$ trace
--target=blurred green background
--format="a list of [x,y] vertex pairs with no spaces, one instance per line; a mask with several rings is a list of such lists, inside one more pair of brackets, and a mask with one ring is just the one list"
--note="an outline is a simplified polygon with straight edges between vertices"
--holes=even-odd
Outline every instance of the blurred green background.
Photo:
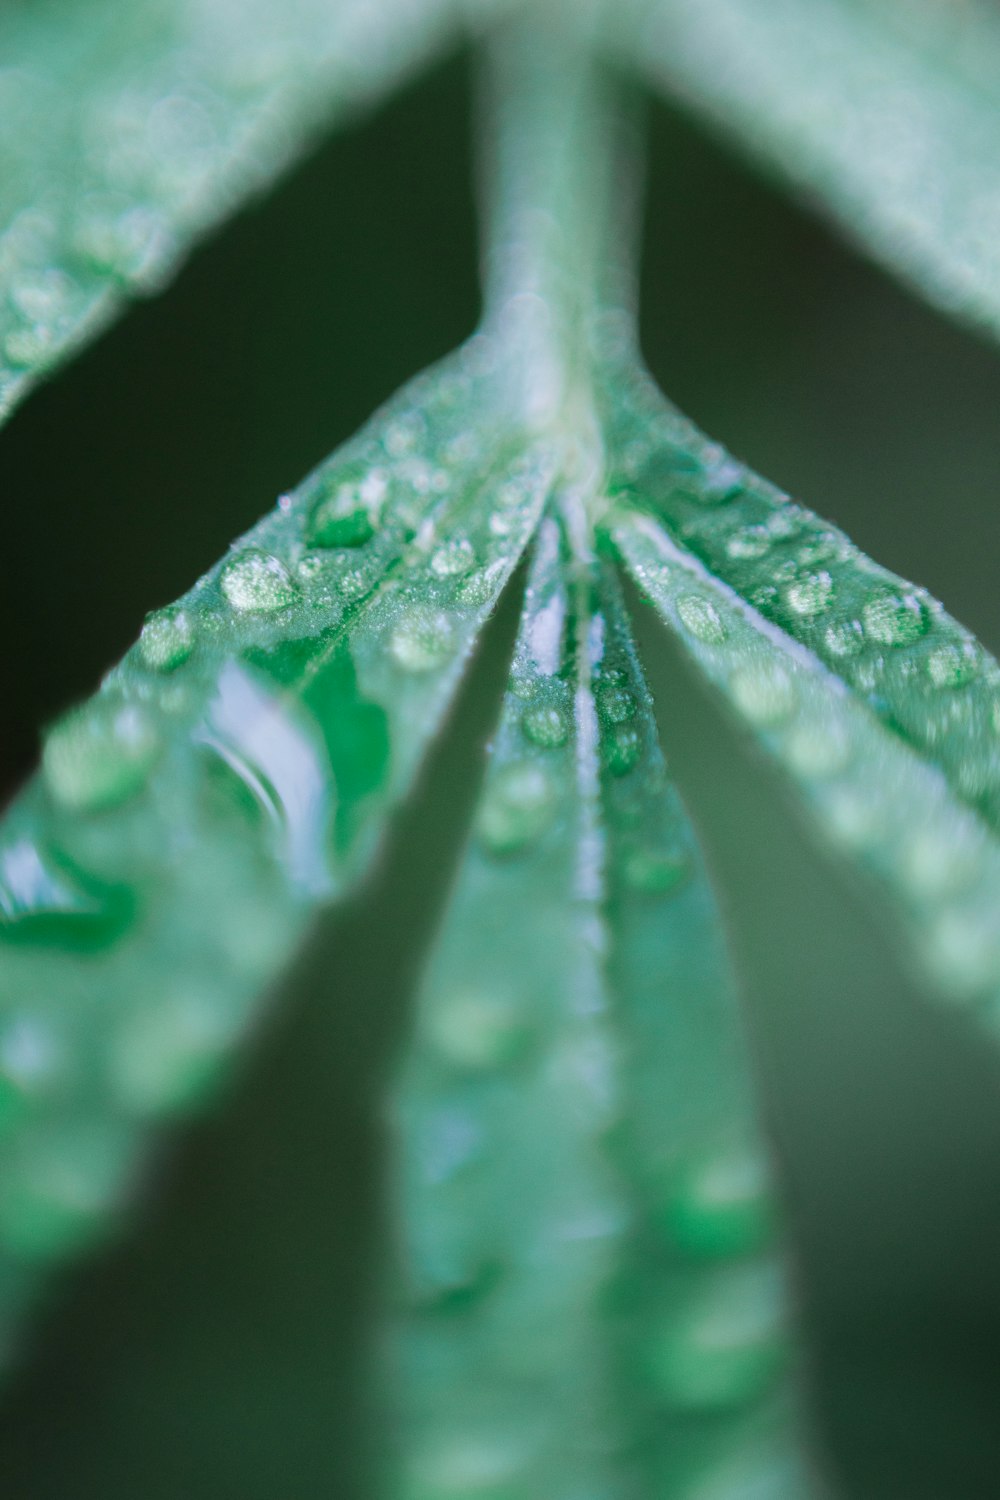
[[[377,1097],[426,938],[440,912],[476,784],[514,622],[515,598],[497,616],[435,766],[400,822],[372,889],[317,934],[221,1115],[190,1131],[158,1164],[141,1224],[116,1251],[63,1287],[0,1421],[0,1488],[16,1500],[227,1500],[365,1496],[364,1449],[379,1440],[363,1382],[371,1288],[380,1250]],[[9,791],[31,766],[40,724],[88,689],[134,637],[146,610],[179,594],[225,545],[403,381],[470,333],[478,312],[468,60],[456,57],[328,144],[203,249],[161,298],[141,306],[20,411],[0,438],[0,491],[4,498],[0,779]],[[638,605],[641,635],[668,753],[706,842],[746,981],[748,1020],[774,1134],[788,1180],[822,1429],[850,1497],[963,1500],[1000,1495],[1000,1057],[921,990],[879,898],[806,841],[794,806],[693,679],[656,622]],[[653,103],[642,324],[646,356],[669,394],[715,436],[843,527],[881,561],[926,585],[994,649],[1000,649],[995,553],[1000,355],[923,308],[683,118]]]

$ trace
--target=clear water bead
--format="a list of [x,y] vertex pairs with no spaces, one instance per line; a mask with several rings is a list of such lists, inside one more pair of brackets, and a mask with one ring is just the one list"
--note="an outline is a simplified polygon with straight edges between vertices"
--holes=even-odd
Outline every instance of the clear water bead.
[[142,630],[139,643],[140,654],[145,665],[155,670],[169,673],[189,658],[195,644],[195,630],[190,616],[182,609],[167,608],[148,615]]
[[397,664],[408,672],[420,673],[433,670],[447,660],[453,648],[454,628],[451,617],[446,612],[419,605],[406,611],[395,627],[390,640],[390,651]]
[[43,750],[42,763],[46,782],[55,799],[68,809],[93,811],[117,805],[140,791],[162,749],[157,729],[138,705],[123,703],[112,704],[100,699],[63,717],[50,732]]
[[825,571],[819,571],[800,578],[789,584],[785,591],[785,601],[789,609],[798,616],[805,618],[811,618],[823,612],[831,603],[834,593],[834,585],[830,574]]
[[531,706],[526,710],[522,718],[522,729],[528,739],[534,744],[547,748],[555,748],[564,744],[568,738],[569,728],[568,716],[564,710],[555,704],[538,703]]
[[871,640],[887,645],[899,645],[910,644],[924,635],[929,627],[930,619],[926,604],[912,592],[897,593],[884,591],[874,595],[863,605],[862,616],[866,636]]
[[691,593],[681,596],[677,602],[677,611],[682,622],[691,635],[705,644],[717,645],[722,643],[726,638],[727,633],[725,625],[718,611],[710,600],[701,595]]
[[249,548],[235,555],[224,567],[220,579],[220,587],[230,606],[238,612],[272,613],[289,606],[298,596],[297,588],[284,564],[276,557],[255,548]]

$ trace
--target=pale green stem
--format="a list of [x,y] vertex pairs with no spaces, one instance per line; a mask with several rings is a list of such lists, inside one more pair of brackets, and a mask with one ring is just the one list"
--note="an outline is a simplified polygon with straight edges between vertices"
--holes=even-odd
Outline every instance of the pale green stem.
[[484,184],[486,328],[514,350],[520,394],[531,426],[558,430],[594,462],[600,451],[592,397],[593,346],[600,325],[617,319],[625,330],[631,327],[636,184],[639,176],[633,117],[597,51],[600,16],[598,0],[543,0],[520,11],[491,44],[484,79]]

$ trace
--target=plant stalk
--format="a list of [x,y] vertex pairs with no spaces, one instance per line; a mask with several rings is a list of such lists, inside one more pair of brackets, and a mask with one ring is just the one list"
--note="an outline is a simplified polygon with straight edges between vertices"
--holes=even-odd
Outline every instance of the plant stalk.
[[519,398],[532,428],[556,430],[577,448],[587,469],[599,460],[600,444],[591,388],[596,337],[617,321],[627,338],[632,338],[639,158],[634,112],[598,51],[602,6],[595,0],[545,0],[524,8],[498,32],[489,47],[482,80],[485,327],[514,353]]

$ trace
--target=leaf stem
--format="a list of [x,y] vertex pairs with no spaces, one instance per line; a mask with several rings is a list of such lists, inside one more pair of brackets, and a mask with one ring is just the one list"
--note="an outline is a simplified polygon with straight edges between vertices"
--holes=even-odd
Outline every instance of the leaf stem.
[[520,398],[531,426],[556,429],[577,448],[590,452],[589,469],[601,452],[592,393],[593,347],[597,333],[616,321],[631,339],[638,162],[634,114],[597,51],[602,7],[597,0],[546,0],[523,9],[491,42],[483,78],[485,327],[514,351]]

